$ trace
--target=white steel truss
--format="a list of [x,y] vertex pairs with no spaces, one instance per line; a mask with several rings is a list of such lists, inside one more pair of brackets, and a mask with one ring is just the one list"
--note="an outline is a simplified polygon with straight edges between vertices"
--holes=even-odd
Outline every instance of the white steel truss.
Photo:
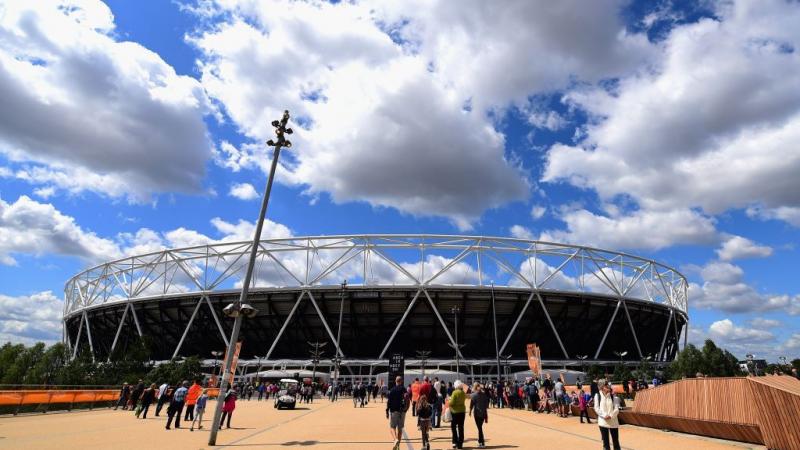
[[[333,343],[337,342],[312,292],[320,288],[335,288],[345,278],[349,286],[414,288],[417,292],[378,358],[382,360],[396,334],[417,302],[427,300],[451,343],[456,345],[427,288],[452,286],[487,287],[490,283],[497,288],[529,289],[531,293],[522,309],[523,314],[534,302],[539,304],[566,360],[571,360],[539,292],[548,291],[609,295],[617,298],[616,308],[594,356],[598,357],[616,316],[622,313],[631,328],[639,355],[643,356],[626,303],[628,299],[653,302],[670,307],[670,318],[665,326],[664,342],[672,324],[677,334],[676,311],[688,320],[688,282],[677,270],[652,260],[624,253],[574,245],[498,237],[443,235],[342,235],[268,239],[259,241],[252,288],[296,289],[301,292],[267,354],[268,360],[302,300],[311,301]],[[179,296],[197,298],[197,303],[175,351],[176,357],[202,303],[207,305],[223,340],[227,341],[222,325],[208,297],[211,293],[240,288],[252,241],[219,243],[157,252],[118,259],[88,269],[71,278],[65,285],[64,322],[80,314],[80,327],[73,343],[67,332],[64,339],[75,351],[84,337],[93,349],[88,311],[112,303],[127,302],[111,347],[112,352],[129,313],[140,337],[142,333],[134,302]],[[520,322],[521,313],[502,344],[501,354]],[[340,349],[340,358],[345,356],[344,349]]]

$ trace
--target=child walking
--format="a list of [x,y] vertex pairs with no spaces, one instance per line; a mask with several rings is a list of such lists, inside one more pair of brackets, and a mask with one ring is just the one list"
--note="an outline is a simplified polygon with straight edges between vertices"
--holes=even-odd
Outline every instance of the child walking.
[[418,399],[416,411],[416,414],[418,418],[418,425],[421,432],[423,449],[430,450],[429,437],[429,432],[431,428],[431,424],[432,408],[428,401],[427,396],[421,395]]
[[190,427],[190,431],[194,430],[195,421],[198,423],[198,429],[202,429],[202,419],[207,402],[208,398],[207,389],[203,389],[201,396],[197,400],[194,406],[194,417]]

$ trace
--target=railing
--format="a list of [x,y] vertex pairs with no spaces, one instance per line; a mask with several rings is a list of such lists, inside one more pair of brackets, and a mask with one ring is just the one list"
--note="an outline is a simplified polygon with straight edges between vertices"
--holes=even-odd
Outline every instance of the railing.
[[[509,238],[438,235],[340,235],[260,240],[253,282],[255,288],[300,288],[336,286],[345,278],[353,286],[411,286],[419,288],[434,286],[493,286],[497,288],[522,288],[604,294],[665,304],[685,314],[688,306],[688,284],[684,276],[675,269],[649,259],[623,253],[581,246]],[[240,287],[252,241],[222,243],[168,250],[123,258],[90,268],[71,278],[65,285],[64,319],[105,303],[234,289]]]
[[[92,409],[97,406],[106,407],[114,406],[118,400],[120,391],[119,387],[111,389],[80,389],[76,386],[75,389],[32,389],[10,390],[0,390],[0,414],[11,414],[16,415],[22,412],[40,412],[44,413],[56,409],[65,410],[72,410],[73,408]],[[207,392],[210,398],[216,398],[219,394],[219,388],[208,388]]]

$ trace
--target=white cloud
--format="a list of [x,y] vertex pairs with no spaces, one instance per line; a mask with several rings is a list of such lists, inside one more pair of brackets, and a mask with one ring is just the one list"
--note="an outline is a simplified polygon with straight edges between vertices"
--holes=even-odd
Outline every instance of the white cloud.
[[533,233],[530,229],[520,225],[514,225],[509,229],[510,233],[514,238],[532,240],[536,239]]
[[30,344],[41,341],[47,343],[53,343],[61,339],[61,333],[62,329],[61,318],[63,307],[63,301],[48,291],[38,293],[14,297],[0,294],[0,342],[7,342]]
[[[211,96],[219,100],[232,120],[249,137],[260,142],[271,134],[269,123],[286,107],[298,118],[292,155],[286,158],[279,181],[305,187],[308,195],[330,194],[334,202],[363,201],[375,206],[388,206],[413,215],[447,217],[461,229],[469,229],[485,210],[528,197],[531,185],[505,152],[504,136],[496,131],[486,112],[507,107],[512,102],[523,105],[531,92],[561,88],[579,79],[594,81],[627,71],[648,57],[651,46],[644,35],[628,35],[618,13],[620,1],[580,3],[582,14],[572,13],[577,4],[553,6],[522,1],[498,8],[478,2],[455,6],[447,2],[391,3],[345,3],[259,2],[243,0],[216,3],[200,12],[223,22],[190,38],[202,53],[202,82]],[[217,163],[234,171],[253,165],[265,168],[262,146],[221,144],[216,152]],[[558,127],[560,118],[548,115],[545,126]],[[500,30],[516,30],[512,34],[496,32]]]
[[235,183],[230,188],[229,195],[233,197],[237,198],[241,200],[252,200],[258,198],[259,196],[252,184],[248,183]]
[[725,240],[720,248],[716,250],[720,260],[729,261],[736,259],[753,258],[767,257],[772,255],[773,251],[772,247],[759,245],[749,239],[739,236],[730,236]]
[[786,350],[795,351],[800,350],[800,333],[793,333],[780,347],[781,350]]
[[533,220],[538,220],[542,218],[546,213],[547,212],[547,208],[539,205],[533,205],[531,209],[530,214]]
[[725,342],[761,342],[774,340],[775,336],[772,332],[756,329],[737,326],[730,319],[724,319],[710,324],[709,331],[710,335]]
[[760,293],[744,281],[744,271],[738,266],[723,262],[712,262],[701,268],[702,284],[690,283],[689,296],[691,306],[706,309],[712,308],[728,312],[740,313],[758,311],[769,311],[780,310],[792,315],[800,314],[800,295],[774,294]]
[[779,327],[783,324],[780,321],[772,319],[768,319],[760,317],[756,317],[750,321],[751,327],[758,329],[766,329],[764,330],[774,329]]
[[764,208],[759,206],[755,206],[747,209],[748,216],[765,220],[781,220],[800,228],[800,207],[790,207]]
[[593,246],[615,250],[626,249],[641,249],[656,250],[680,244],[706,244],[714,242],[717,238],[713,221],[707,217],[692,210],[652,211],[640,210],[627,215],[611,217],[598,215],[587,210],[581,209],[563,211],[559,218],[566,223],[566,230],[550,230],[542,233],[541,240]]
[[715,214],[733,208],[760,207],[766,216],[791,221],[799,216],[793,213],[800,205],[800,153],[795,148],[800,136],[800,60],[795,49],[800,48],[800,10],[795,3],[774,0],[757,3],[739,1],[718,3],[717,20],[707,19],[674,28],[660,47],[660,61],[642,69],[634,76],[624,77],[608,89],[591,87],[572,91],[566,95],[567,102],[591,115],[584,139],[574,146],[558,144],[549,149],[543,181],[565,180],[577,186],[594,189],[604,201],[628,195],[646,209],[702,208],[706,213]]
[[83,229],[75,223],[75,219],[60,212],[52,204],[40,203],[25,196],[20,196],[15,203],[8,203],[0,199],[0,263],[8,265],[16,264],[13,254],[30,254],[38,256],[49,254],[75,256],[90,262],[114,258],[119,256],[119,250],[112,240],[99,237],[94,233]]
[[178,75],[161,57],[136,43],[116,41],[113,16],[109,8],[101,1],[65,0],[42,2],[12,0],[3,3],[0,19],[0,95],[4,100],[0,113],[0,153],[12,162],[15,177],[45,187],[39,193],[48,193],[47,189],[59,189],[75,194],[86,190],[112,197],[125,197],[132,201],[145,201],[154,193],[169,191],[200,192],[207,159],[212,155],[203,119],[209,104],[200,83],[191,77]]

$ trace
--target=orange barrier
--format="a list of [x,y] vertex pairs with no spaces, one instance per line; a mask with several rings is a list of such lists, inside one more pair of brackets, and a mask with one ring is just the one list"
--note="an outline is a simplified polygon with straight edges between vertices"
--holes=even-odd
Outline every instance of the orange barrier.
[[113,401],[118,399],[118,390],[16,390],[14,391],[0,391],[0,406],[16,406],[36,404],[69,403],[100,402],[103,401]]

